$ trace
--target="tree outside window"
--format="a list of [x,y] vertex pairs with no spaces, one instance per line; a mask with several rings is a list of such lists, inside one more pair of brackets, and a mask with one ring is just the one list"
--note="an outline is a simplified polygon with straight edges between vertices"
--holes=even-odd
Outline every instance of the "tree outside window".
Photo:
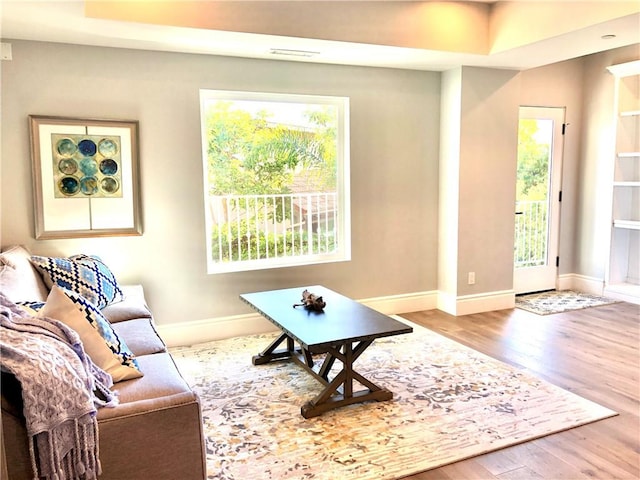
[[529,119],[520,119],[518,137],[517,177],[516,192],[516,210],[520,213],[516,220],[516,243],[514,249],[514,257],[515,265],[519,267],[528,267],[544,265],[547,260],[548,242],[549,201],[550,173],[551,169],[550,158],[553,124],[551,120]]
[[349,259],[348,164],[348,98],[263,94],[243,92],[201,91],[201,100],[208,262],[210,272],[257,269]]

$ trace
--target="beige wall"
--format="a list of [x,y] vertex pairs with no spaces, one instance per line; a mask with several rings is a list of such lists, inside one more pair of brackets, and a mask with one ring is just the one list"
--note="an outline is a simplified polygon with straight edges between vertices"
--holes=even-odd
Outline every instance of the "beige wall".
[[[66,255],[83,252],[101,255],[123,283],[142,283],[160,325],[250,313],[237,297],[241,292],[321,283],[358,299],[451,289],[455,295],[482,295],[510,288],[517,105],[564,106],[570,125],[565,143],[561,243],[561,274],[575,274],[602,278],[605,258],[601,249],[602,219],[598,216],[601,134],[610,114],[607,65],[638,58],[637,46],[518,73],[465,67],[441,76],[459,85],[458,94],[442,90],[440,73],[270,61],[13,41],[13,60],[2,62],[2,104],[0,184],[0,243],[4,246],[21,242],[38,254]],[[198,92],[200,88],[231,89],[347,96],[351,98],[352,262],[219,275],[206,275]],[[27,116],[31,114],[127,119],[140,121],[140,151],[144,236],[38,241],[34,239],[31,169]],[[460,108],[460,112],[443,111],[443,119],[459,119],[458,126],[442,131],[443,137],[459,135],[461,144],[443,143],[443,168],[451,168],[446,156],[459,156],[462,169],[454,198],[439,190],[440,108]],[[441,219],[461,242],[447,254],[446,234],[438,224],[439,207]],[[444,202],[460,200],[458,224],[451,224],[445,217],[452,213]],[[466,286],[466,271],[476,271],[476,286]],[[442,252],[438,281],[438,243]]]
[[[2,245],[24,243],[35,253],[67,256],[79,252],[99,254],[113,269],[122,283],[142,283],[159,324],[163,324],[247,313],[249,309],[237,298],[241,292],[320,283],[358,299],[433,290],[437,289],[437,176],[440,73],[321,65],[13,41],[13,61],[2,63],[2,177],[1,181]],[[199,103],[199,88],[247,90],[347,96],[351,98],[352,262],[219,275],[206,275]],[[36,241],[34,237],[31,168],[27,116],[31,114],[140,120],[140,159],[144,236]]]
[[577,208],[579,196],[579,173],[581,169],[580,157],[582,114],[582,99],[584,91],[582,80],[584,59],[576,59],[526,71],[521,73],[521,88],[520,99],[521,105],[565,108],[565,120],[567,124],[564,142],[562,177],[562,200],[559,251],[560,261],[559,274],[564,275],[576,272],[576,252],[575,212]]
[[[462,74],[462,96],[459,213],[458,296],[511,290],[513,283],[513,268],[514,222],[517,140],[518,130],[518,73],[513,71],[468,67],[464,67]],[[468,285],[468,272],[475,272],[475,284]]]
[[[440,182],[439,255],[439,289],[441,293],[440,308],[450,313],[459,313],[458,303],[459,297],[510,291],[512,287],[515,186],[517,140],[519,79],[518,72],[471,67],[462,67],[444,73],[442,81]],[[473,285],[468,284],[468,272],[474,272],[476,281]]]

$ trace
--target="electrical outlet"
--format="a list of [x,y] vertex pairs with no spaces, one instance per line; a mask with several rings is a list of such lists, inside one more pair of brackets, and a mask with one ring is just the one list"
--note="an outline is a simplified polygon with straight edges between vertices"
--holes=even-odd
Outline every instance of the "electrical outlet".
[[471,285],[475,284],[475,272],[468,272],[468,284]]
[[12,44],[3,42],[1,42],[0,45],[0,59],[3,60],[12,60]]

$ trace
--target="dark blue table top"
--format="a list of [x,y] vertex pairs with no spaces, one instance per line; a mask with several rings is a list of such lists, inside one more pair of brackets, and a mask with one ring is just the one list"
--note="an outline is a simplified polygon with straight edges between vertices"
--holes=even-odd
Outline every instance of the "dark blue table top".
[[[319,347],[340,345],[346,342],[353,342],[413,332],[413,328],[405,324],[327,288],[317,285],[242,294],[240,298],[247,303],[303,346],[311,350],[318,351]],[[306,289],[317,296],[322,296],[327,305],[322,312],[310,311],[301,306],[293,308],[294,304],[301,303],[302,293]]]

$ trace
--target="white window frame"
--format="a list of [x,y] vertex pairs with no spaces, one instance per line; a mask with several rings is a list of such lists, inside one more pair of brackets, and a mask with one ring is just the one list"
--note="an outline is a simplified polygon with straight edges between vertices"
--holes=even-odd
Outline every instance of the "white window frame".
[[[351,259],[350,174],[349,97],[344,97],[222,90],[200,89],[201,130],[205,217],[205,241],[207,256],[207,272],[210,274],[236,272],[307,265],[347,261]],[[336,135],[337,195],[336,251],[324,254],[307,254],[303,255],[239,261],[218,262],[213,260],[211,234],[212,236],[213,221],[209,206],[208,155],[206,124],[207,103],[220,100],[235,101],[256,101],[329,105],[336,107],[338,114],[337,137]]]

